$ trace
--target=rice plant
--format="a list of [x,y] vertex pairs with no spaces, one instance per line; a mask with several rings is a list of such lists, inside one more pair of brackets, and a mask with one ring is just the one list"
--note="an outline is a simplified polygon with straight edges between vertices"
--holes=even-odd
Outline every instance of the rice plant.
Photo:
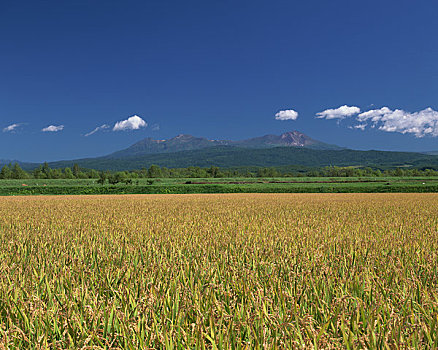
[[107,349],[198,349],[371,348],[438,348],[438,194],[230,194],[226,195],[160,195],[29,197],[0,197],[0,348]]

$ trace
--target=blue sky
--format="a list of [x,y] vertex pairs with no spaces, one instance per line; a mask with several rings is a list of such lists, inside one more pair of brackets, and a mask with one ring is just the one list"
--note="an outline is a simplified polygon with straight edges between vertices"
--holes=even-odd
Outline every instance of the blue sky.
[[[421,151],[438,149],[438,69],[437,20],[438,2],[405,0],[337,1],[316,0],[296,1],[171,1],[2,1],[0,8],[0,158],[39,161],[102,155],[125,147],[145,137],[169,138],[181,133],[217,139],[241,139],[298,129],[316,139],[352,148]],[[296,120],[276,120],[276,112],[292,110],[298,113]],[[291,112],[282,112],[281,119],[296,115]],[[84,136],[102,125],[94,134]],[[127,119],[135,115],[142,119]]]

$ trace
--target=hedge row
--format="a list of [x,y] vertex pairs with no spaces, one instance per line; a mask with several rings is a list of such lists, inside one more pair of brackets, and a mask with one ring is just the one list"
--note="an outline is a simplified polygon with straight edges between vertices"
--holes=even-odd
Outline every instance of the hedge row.
[[417,193],[423,193],[438,192],[438,185],[408,185],[400,184],[371,186],[367,185],[360,186],[347,184],[340,186],[331,186],[331,184],[319,186],[309,186],[305,184],[298,186],[281,186],[274,184],[267,184],[266,186],[254,185],[202,184],[203,185],[193,185],[180,184],[176,185],[124,186],[82,186],[60,187],[56,186],[38,187],[0,187],[0,196],[21,195],[85,195],[108,194],[185,194],[208,193],[394,193],[398,192]]

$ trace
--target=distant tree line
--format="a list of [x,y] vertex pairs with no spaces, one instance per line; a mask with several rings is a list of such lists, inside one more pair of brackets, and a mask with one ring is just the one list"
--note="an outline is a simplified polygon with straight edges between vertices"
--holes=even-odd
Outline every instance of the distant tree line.
[[61,169],[51,169],[46,161],[45,163],[37,168],[31,171],[26,171],[22,169],[18,163],[5,165],[1,168],[0,173],[0,179],[27,179],[31,178],[38,179],[80,179],[99,178],[99,172],[95,170],[91,169],[80,169],[76,163],[72,168],[68,167]]
[[98,183],[103,184],[107,182],[111,184],[121,183],[132,184],[134,179],[143,178],[213,178],[236,177],[370,177],[393,176],[401,177],[418,176],[438,176],[438,171],[433,169],[401,168],[382,170],[369,167],[364,168],[331,166],[317,169],[301,170],[291,171],[276,167],[229,169],[221,168],[214,166],[207,168],[196,167],[178,168],[169,168],[152,165],[148,168],[144,168],[139,170],[112,172],[108,171],[99,171],[92,169],[82,169],[76,163],[72,168],[68,167],[61,169],[51,169],[47,162],[32,171],[26,171],[22,169],[18,163],[5,165],[0,169],[0,179],[98,179]]

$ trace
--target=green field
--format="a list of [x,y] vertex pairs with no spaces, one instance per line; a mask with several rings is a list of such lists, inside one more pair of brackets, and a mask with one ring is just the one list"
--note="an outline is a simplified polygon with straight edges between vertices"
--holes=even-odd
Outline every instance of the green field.
[[99,185],[96,179],[37,179],[15,180],[0,180],[0,195],[64,194],[130,194],[191,193],[317,193],[351,193],[374,192],[438,192],[438,177],[336,177],[332,178],[324,177],[299,177],[291,178],[282,177],[278,178],[204,178],[188,179],[175,178],[153,179],[135,179],[132,184]]

